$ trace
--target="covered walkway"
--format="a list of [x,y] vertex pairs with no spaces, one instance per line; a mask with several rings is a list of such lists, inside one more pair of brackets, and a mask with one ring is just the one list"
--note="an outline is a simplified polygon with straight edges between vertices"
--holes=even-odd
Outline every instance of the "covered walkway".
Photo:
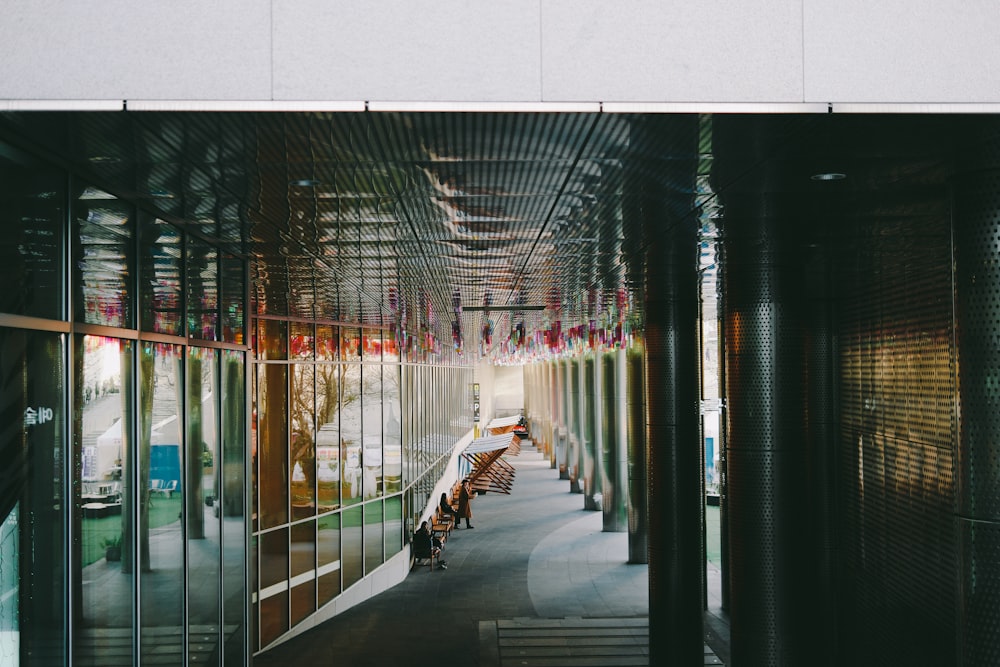
[[[473,500],[474,530],[454,530],[446,546],[447,571],[416,566],[401,584],[356,606],[337,617],[254,658],[254,667],[287,667],[300,664],[360,667],[395,665],[411,667],[497,667],[543,665],[602,666],[648,664],[648,566],[628,564],[627,533],[602,533],[602,513],[582,510],[582,495],[574,494],[529,441],[523,441],[520,456],[508,460],[517,470],[517,483],[511,495],[488,493]],[[727,653],[727,641],[710,630],[724,626],[706,621],[706,664],[721,664]],[[709,576],[710,600],[718,600],[711,590],[714,580]]]

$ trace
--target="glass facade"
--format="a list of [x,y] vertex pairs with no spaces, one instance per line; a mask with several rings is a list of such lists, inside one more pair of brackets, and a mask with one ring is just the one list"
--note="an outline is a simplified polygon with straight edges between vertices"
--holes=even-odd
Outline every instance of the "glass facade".
[[425,505],[435,484],[443,474],[455,443],[473,427],[465,399],[473,371],[467,367],[435,367],[403,363],[389,330],[258,317],[255,328],[259,350],[253,388],[252,466],[255,478],[253,560],[258,564],[253,599],[253,650],[262,650],[401,551],[407,539],[406,525]]
[[241,665],[405,549],[410,528],[446,469],[455,443],[473,428],[467,399],[473,371],[431,351],[405,358],[398,346],[398,328],[251,315],[246,259],[170,221],[143,202],[126,200],[0,143],[0,221],[14,236],[0,246],[0,278],[25,288],[0,294],[0,364],[7,433],[0,443],[8,470],[0,504],[0,665],[102,666],[144,664]]
[[5,468],[0,505],[0,665],[100,666],[144,664],[169,664],[245,665],[249,654],[247,479],[247,352],[245,341],[246,263],[137,206],[55,168],[40,164],[11,146],[0,143],[0,224],[13,235],[0,244],[0,279],[24,289],[4,291],[0,299],[0,397],[6,427],[0,442]]

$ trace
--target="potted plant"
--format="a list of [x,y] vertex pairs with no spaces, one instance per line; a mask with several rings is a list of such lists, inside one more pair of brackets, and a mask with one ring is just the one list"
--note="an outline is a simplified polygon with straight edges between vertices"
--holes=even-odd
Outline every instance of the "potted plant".
[[101,543],[101,547],[105,549],[105,556],[107,561],[121,561],[121,545],[122,537],[120,533],[114,536],[104,538]]

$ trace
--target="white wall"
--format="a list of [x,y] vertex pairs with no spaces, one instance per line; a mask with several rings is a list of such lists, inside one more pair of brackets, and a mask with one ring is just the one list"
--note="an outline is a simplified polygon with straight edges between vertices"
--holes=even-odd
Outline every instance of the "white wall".
[[524,413],[524,407],[523,366],[499,366],[494,369],[493,399],[494,417],[504,417]]
[[57,0],[0,0],[0,108],[24,108],[31,101],[73,100],[287,101],[312,101],[387,102],[579,102],[602,103],[629,102],[794,104],[825,103],[1000,103],[1000,50],[994,46],[1000,23],[995,0],[938,1],[934,0],[759,0],[753,3],[734,0],[365,0],[217,0],[209,3],[192,0],[96,0],[86,3]]

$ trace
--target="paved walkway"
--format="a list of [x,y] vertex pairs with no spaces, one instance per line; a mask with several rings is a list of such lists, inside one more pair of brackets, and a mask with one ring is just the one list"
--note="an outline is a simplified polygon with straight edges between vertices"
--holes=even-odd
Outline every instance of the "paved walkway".
[[[508,459],[518,471],[511,495],[489,493],[473,500],[475,530],[454,530],[445,549],[448,570],[415,567],[402,583],[352,608],[337,617],[254,658],[254,667],[286,667],[290,665],[373,667],[404,664],[408,667],[504,667],[508,665],[603,665],[648,663],[648,566],[627,564],[628,544],[626,533],[602,533],[602,513],[582,510],[582,495],[569,493],[569,485],[527,441],[519,457]],[[608,643],[593,640],[602,632],[624,647],[613,651],[619,657],[630,653],[632,662],[613,662],[588,652],[587,644],[602,644],[606,654]],[[721,664],[712,649],[706,648],[706,664]],[[725,647],[709,639],[721,656]]]

